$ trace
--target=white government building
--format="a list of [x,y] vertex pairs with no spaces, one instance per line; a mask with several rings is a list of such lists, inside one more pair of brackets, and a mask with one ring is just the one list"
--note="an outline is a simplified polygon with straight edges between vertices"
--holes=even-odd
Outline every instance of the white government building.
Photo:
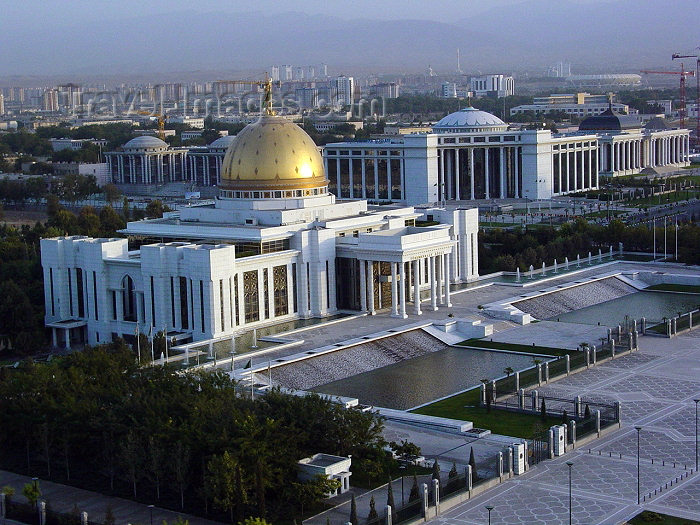
[[[140,247],[132,250],[126,238],[59,237],[40,241],[45,287],[46,325],[53,329],[53,343],[59,346],[110,341],[115,336],[133,337],[134,333],[166,330],[178,343],[224,337],[259,326],[298,318],[325,317],[343,310],[373,312],[388,308],[394,316],[420,315],[422,308],[450,307],[450,285],[478,277],[477,241],[478,209],[397,206],[370,207],[364,199],[339,203],[330,192],[321,155],[312,140],[298,125],[269,113],[245,128],[228,147],[222,164],[220,189],[215,204],[187,207],[159,218],[128,223],[125,233]],[[421,290],[428,299],[421,305]]]
[[497,116],[468,106],[443,118],[430,131],[378,139],[326,144],[323,152],[331,191],[340,199],[367,199],[374,202],[399,202],[409,205],[450,201],[507,198],[543,199],[599,187],[599,176],[613,177],[638,173],[645,169],[662,173],[689,165],[689,130],[673,128],[655,119],[644,127],[636,117],[618,114],[612,108],[583,120],[577,133],[558,134],[545,130],[513,130]]

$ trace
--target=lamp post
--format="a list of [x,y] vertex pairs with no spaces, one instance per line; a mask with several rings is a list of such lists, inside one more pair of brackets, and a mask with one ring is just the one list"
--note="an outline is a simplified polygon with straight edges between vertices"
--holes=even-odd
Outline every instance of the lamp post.
[[484,508],[486,508],[488,512],[488,525],[491,525],[491,511],[492,511],[494,507],[490,505],[488,505]]
[[637,504],[640,505],[640,435],[641,427],[635,425],[635,429],[637,432]]
[[152,504],[148,505],[148,506],[150,513],[150,525],[153,525],[153,511],[154,505]]
[[38,492],[38,479],[37,477],[33,477],[32,479],[34,491],[34,494],[36,498],[35,503],[35,508],[38,508],[38,497],[39,499]]
[[398,466],[401,471],[401,486],[402,490],[401,494],[402,498],[402,508],[405,504],[404,499],[405,498],[404,493],[404,472],[406,468],[406,464],[402,464]]
[[697,473],[698,467],[698,404],[700,401],[700,399],[694,399],[695,405],[695,468]]
[[569,468],[568,475],[569,473],[569,480],[568,478],[569,484],[569,525],[572,525],[572,470],[573,462],[569,461],[565,463]]

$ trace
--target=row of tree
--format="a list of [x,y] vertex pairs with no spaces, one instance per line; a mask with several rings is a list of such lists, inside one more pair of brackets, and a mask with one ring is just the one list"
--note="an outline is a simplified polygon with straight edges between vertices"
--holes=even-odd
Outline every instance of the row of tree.
[[[572,223],[566,223],[559,228],[531,228],[523,230],[493,229],[479,233],[479,270],[482,275],[498,271],[515,271],[517,267],[526,272],[530,265],[538,267],[544,262],[550,266],[555,259],[561,264],[566,256],[572,262],[579,253],[583,259],[589,251],[597,253],[599,247],[605,254],[611,245],[616,250],[620,241],[626,251],[653,252],[654,234],[652,229],[644,225],[628,225],[618,220],[613,220],[606,226],[588,222],[582,218],[578,218]],[[700,264],[700,226],[693,223],[679,224],[678,235],[679,261],[689,264]],[[656,240],[657,253],[663,250],[663,227],[657,225]],[[666,235],[672,236],[676,234],[671,228]]]
[[236,522],[251,514],[286,522],[318,503],[336,484],[324,478],[297,483],[297,460],[321,452],[343,456],[352,455],[354,469],[385,478],[393,460],[383,451],[382,422],[375,414],[348,409],[315,395],[296,397],[275,391],[254,400],[243,396],[229,376],[221,371],[179,374],[168,367],[139,367],[131,349],[120,339],[112,343],[44,363],[25,361],[17,368],[0,368],[0,464],[4,468],[71,484]]

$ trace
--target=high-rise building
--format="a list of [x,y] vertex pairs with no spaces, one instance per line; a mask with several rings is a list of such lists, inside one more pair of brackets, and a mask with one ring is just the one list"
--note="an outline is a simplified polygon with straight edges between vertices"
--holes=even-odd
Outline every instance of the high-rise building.
[[443,98],[457,98],[457,88],[455,82],[444,82],[442,85],[442,90],[441,94]]
[[48,89],[44,91],[43,97],[42,110],[47,111],[55,112],[59,110],[58,102],[58,91],[55,89]]
[[316,70],[315,66],[310,65],[305,67],[305,78],[309,80],[314,79],[316,76]]
[[312,108],[318,106],[319,92],[318,88],[305,87],[300,88],[295,88],[295,97],[301,109],[305,109]]
[[273,65],[270,69],[270,76],[272,80],[276,82],[280,81],[280,67],[278,66]]
[[335,79],[334,84],[337,102],[344,105],[351,105],[354,101],[354,95],[355,89],[354,78],[341,75]]
[[514,96],[514,80],[512,76],[508,76],[501,74],[491,74],[473,77],[470,80],[470,90],[478,97],[492,95],[499,97],[510,96]]
[[393,81],[389,83],[378,83],[370,86],[370,93],[375,96],[380,97],[391,99],[399,97],[399,85]]
[[281,73],[280,71],[281,76],[280,80],[286,81],[293,80],[293,67],[290,65],[282,65],[281,68]]
[[4,115],[5,111],[4,101],[4,97],[2,93],[0,93],[0,116]]
[[323,63],[318,66],[317,71],[317,76],[320,77],[327,77],[328,75],[327,66],[328,65]]

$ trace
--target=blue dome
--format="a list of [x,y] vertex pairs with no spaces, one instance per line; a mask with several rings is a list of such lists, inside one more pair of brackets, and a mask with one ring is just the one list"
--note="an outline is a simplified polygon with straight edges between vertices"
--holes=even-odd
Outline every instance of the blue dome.
[[441,119],[433,128],[436,131],[492,131],[503,130],[507,128],[507,124],[497,117],[487,112],[471,107],[467,107],[450,114]]
[[164,148],[168,148],[168,144],[162,140],[156,137],[147,135],[143,135],[134,138],[128,141],[123,147],[125,149],[141,149]]
[[236,135],[229,135],[223,136],[218,138],[211,143],[207,146],[211,149],[227,149],[231,143],[236,139]]

